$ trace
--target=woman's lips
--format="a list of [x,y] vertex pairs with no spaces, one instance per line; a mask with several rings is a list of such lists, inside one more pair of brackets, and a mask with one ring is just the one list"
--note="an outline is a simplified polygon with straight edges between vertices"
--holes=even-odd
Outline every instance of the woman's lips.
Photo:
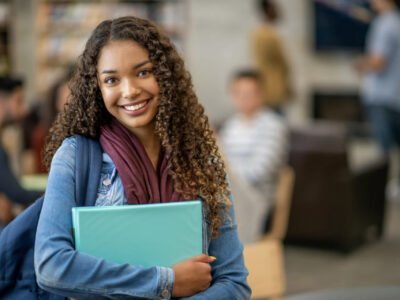
[[140,115],[146,111],[149,105],[148,105],[152,98],[146,100],[132,104],[121,105],[120,107],[127,113],[132,116]]

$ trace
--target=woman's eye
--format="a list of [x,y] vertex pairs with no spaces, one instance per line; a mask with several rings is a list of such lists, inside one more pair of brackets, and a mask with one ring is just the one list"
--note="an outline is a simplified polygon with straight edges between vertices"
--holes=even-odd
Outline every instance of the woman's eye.
[[114,84],[117,80],[116,78],[112,77],[108,77],[104,79],[104,83],[107,84]]
[[138,73],[138,77],[142,78],[145,77],[149,76],[152,72],[152,70],[148,69],[144,69],[146,70],[143,70]]

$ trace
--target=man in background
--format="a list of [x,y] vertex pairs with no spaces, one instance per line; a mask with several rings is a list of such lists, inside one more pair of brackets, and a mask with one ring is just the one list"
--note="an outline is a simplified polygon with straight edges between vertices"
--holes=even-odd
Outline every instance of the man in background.
[[[373,134],[379,143],[386,157],[389,158],[391,152],[395,149],[399,152],[400,140],[400,18],[399,7],[400,1],[396,0],[371,0],[372,8],[377,12],[377,16],[373,21],[367,36],[366,54],[356,62],[356,67],[363,75],[362,89],[361,90],[363,102],[368,120],[370,124]],[[387,191],[390,198],[397,198],[400,194],[399,174],[391,163],[392,172],[395,178],[389,183]],[[396,155],[396,161],[400,157]]]
[[268,215],[275,201],[276,187],[279,173],[286,161],[288,149],[287,132],[287,127],[281,116],[265,106],[263,99],[261,77],[258,72],[251,70],[242,70],[235,74],[230,85],[231,99],[236,110],[236,114],[227,121],[219,134],[220,142],[228,168],[228,174],[235,203],[239,237],[245,243],[251,243],[260,239],[263,234]]
[[378,15],[372,22],[367,38],[367,45],[366,54],[356,62],[356,67],[363,75],[362,91],[362,96],[366,111],[369,120],[374,134],[381,146],[385,154],[388,155],[391,148],[400,146],[400,15],[398,10],[398,6],[399,1],[391,0],[371,0],[371,5]]
[[[0,221],[3,225],[9,222],[12,217],[12,203],[20,204],[25,206],[31,203],[40,196],[40,192],[27,191],[21,187],[17,179],[11,170],[8,156],[0,140]],[[23,97],[23,84],[21,80],[4,77],[0,77],[0,137],[4,127],[22,120],[26,113],[26,108]]]

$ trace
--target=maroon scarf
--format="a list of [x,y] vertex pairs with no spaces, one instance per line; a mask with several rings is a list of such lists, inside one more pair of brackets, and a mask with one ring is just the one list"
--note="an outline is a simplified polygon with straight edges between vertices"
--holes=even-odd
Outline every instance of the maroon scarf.
[[174,191],[173,181],[170,175],[168,175],[168,164],[167,157],[161,148],[158,162],[157,169],[155,170],[143,146],[137,137],[121,124],[117,121],[113,120],[110,125],[102,127],[99,141],[103,149],[111,158],[115,165],[121,179],[127,199],[129,204],[144,204],[151,203],[170,202],[182,200],[181,195]]

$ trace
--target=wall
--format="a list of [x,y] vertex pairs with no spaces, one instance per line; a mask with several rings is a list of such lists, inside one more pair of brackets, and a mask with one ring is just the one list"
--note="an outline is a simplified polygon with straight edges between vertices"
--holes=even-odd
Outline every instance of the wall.
[[[227,83],[231,74],[236,69],[250,64],[249,33],[259,20],[256,10],[256,0],[187,0],[189,17],[186,48],[187,65],[192,74],[196,90],[209,115],[212,122],[219,122],[232,113],[227,90]],[[283,38],[292,67],[296,96],[288,110],[288,116],[292,123],[301,123],[308,120],[309,102],[309,92],[314,87],[358,87],[358,77],[352,68],[353,56],[344,54],[318,55],[314,54],[310,46],[312,37],[311,26],[311,13],[310,0],[277,0],[282,9],[284,18],[278,28]],[[35,75],[33,50],[35,46],[33,30],[34,26],[34,13],[38,0],[28,1],[29,5],[23,0],[12,0],[16,14],[12,35],[14,41],[13,62],[15,73],[23,75],[27,79],[28,99],[32,100],[34,96],[32,77]]]
[[33,51],[36,45],[35,40],[34,20],[37,2],[39,0],[32,0],[28,1],[22,0],[9,0],[12,6],[11,31],[10,35],[12,48],[11,49],[11,64],[14,75],[22,76],[25,80],[26,94],[28,101],[32,101],[35,98],[34,93],[33,77],[35,76],[35,51]]
[[190,21],[187,45],[187,55],[188,67],[192,74],[194,83],[200,99],[206,109],[211,121],[216,122],[220,121],[232,112],[227,95],[227,85],[230,75],[236,69],[248,65],[249,61],[248,36],[249,31],[255,23],[256,19],[251,1],[235,0],[204,0],[200,1],[196,0],[191,0],[189,5],[190,13]]
[[[192,73],[196,89],[212,121],[217,122],[223,119],[232,112],[229,102],[226,86],[231,72],[237,68],[250,63],[250,52],[248,48],[249,39],[248,35],[252,28],[259,20],[255,11],[256,1],[230,0],[221,0],[217,1],[207,0],[198,1],[190,0],[190,17],[191,21],[188,38],[188,61],[189,68]],[[279,0],[284,18],[278,28],[282,36],[293,71],[293,77],[296,95],[288,109],[288,115],[291,122],[296,124],[307,122],[309,113],[309,96],[313,87],[339,88],[357,88],[360,80],[352,67],[353,56],[348,54],[315,54],[311,48],[312,37],[311,24],[311,0]]]

